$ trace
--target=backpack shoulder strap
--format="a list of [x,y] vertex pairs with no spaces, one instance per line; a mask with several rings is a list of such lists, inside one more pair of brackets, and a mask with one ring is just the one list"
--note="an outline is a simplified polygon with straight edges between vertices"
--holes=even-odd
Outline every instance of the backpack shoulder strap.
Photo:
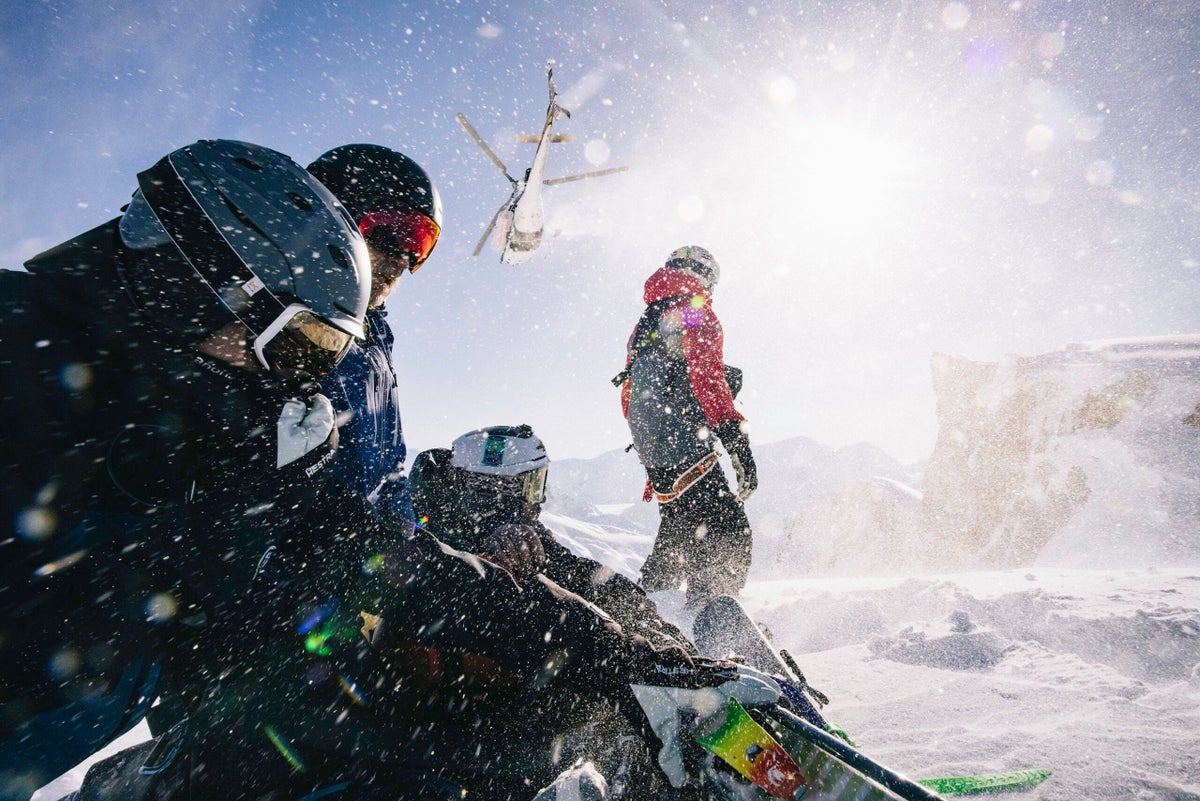
[[628,377],[633,363],[644,353],[659,345],[660,339],[658,330],[662,315],[670,306],[684,296],[680,295],[675,295],[658,299],[648,305],[644,311],[630,340],[629,351],[629,366],[611,380],[614,386],[621,386]]

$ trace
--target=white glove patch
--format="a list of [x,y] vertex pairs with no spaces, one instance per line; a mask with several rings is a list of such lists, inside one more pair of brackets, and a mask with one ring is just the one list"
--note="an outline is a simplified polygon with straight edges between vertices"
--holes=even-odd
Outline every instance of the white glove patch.
[[740,500],[746,501],[752,494],[755,490],[747,485],[745,469],[741,461],[736,455],[730,454],[730,460],[736,476],[738,487],[737,495]]
[[323,395],[318,394],[313,397],[310,407],[297,400],[286,401],[277,423],[277,467],[282,467],[302,457],[326,442],[334,429],[334,414],[331,402]]

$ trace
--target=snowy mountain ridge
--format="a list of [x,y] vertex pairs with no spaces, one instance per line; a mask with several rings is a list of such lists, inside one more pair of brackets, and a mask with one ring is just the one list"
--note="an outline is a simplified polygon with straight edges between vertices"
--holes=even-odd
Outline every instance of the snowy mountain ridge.
[[[919,574],[934,571],[1052,565],[1095,568],[1200,564],[1200,402],[1200,335],[1079,342],[1047,354],[982,362],[936,353],[931,360],[939,426],[938,440],[928,463],[907,467],[868,443],[834,449],[804,437],[754,446],[761,486],[746,506],[755,534],[753,577],[760,579],[812,575]],[[651,539],[657,526],[656,506],[639,501],[645,475],[633,452],[614,451],[591,460],[564,460],[551,467],[549,511]]]

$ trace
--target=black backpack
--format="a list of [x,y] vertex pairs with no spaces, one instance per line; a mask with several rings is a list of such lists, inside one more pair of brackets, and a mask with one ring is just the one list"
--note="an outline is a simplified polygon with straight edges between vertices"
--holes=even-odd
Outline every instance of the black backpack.
[[[629,366],[611,379],[614,386],[620,387],[630,376],[632,366],[639,357],[652,349],[663,347],[659,332],[659,327],[662,315],[670,306],[684,296],[677,295],[659,299],[649,304],[644,311],[634,331],[629,352]],[[743,374],[740,369],[726,364],[724,368],[726,380],[735,399],[742,388]]]

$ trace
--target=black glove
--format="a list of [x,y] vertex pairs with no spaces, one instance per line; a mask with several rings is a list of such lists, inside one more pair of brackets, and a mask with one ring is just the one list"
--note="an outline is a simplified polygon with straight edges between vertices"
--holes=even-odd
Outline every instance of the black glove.
[[743,421],[727,420],[716,427],[715,432],[729,455],[736,475],[738,487],[738,497],[743,501],[747,500],[756,489],[758,485],[756,465],[751,450],[748,438],[742,429]]
[[479,556],[509,571],[518,584],[543,569],[547,558],[538,532],[532,526],[514,523],[508,523],[496,527],[480,544],[477,550]]
[[726,381],[730,389],[732,397],[736,399],[742,388],[743,382],[743,373],[741,369],[730,365],[724,365],[724,369]]

